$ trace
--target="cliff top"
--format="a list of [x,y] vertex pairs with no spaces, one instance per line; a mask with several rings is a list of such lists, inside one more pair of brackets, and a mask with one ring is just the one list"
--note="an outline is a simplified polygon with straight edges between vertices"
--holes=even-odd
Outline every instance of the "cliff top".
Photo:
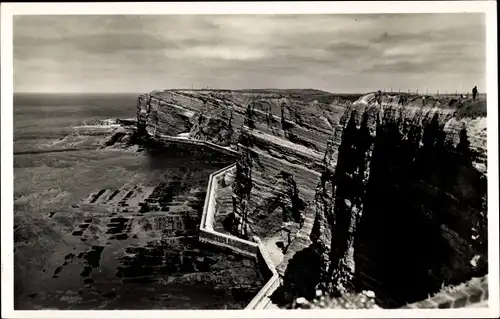
[[[265,89],[238,89],[234,90],[224,89],[175,89],[155,90],[150,93],[159,97],[177,94],[196,96],[210,95],[221,96],[225,98],[246,96],[252,98],[260,98],[275,99],[284,98],[298,100],[308,103],[315,101],[326,104],[335,103],[352,103],[359,106],[366,106],[375,104],[376,100],[376,92],[362,93],[332,93],[327,91],[315,89],[278,89],[269,88]],[[429,94],[429,95],[409,93],[382,93],[381,98],[382,103],[396,106],[402,104],[407,107],[432,108],[438,108],[455,112],[455,116],[459,118],[469,117],[470,118],[485,117],[487,113],[486,104],[486,94],[482,94],[474,101],[471,95],[443,95]]]
[[378,97],[382,105],[392,107],[402,106],[406,108],[417,108],[425,110],[435,108],[439,109],[446,113],[455,113],[454,116],[458,118],[473,118],[484,117],[487,115],[486,100],[486,95],[482,94],[475,100],[469,95],[451,95],[447,96],[439,95],[428,95],[401,93],[382,93],[379,98],[376,92],[372,92],[362,96],[352,103],[355,106],[372,106],[377,104]]
[[164,90],[154,90],[151,94],[160,96],[178,93],[190,95],[205,95],[242,96],[246,96],[262,98],[276,98],[274,99],[284,98],[300,100],[307,103],[315,100],[321,103],[329,103],[341,101],[347,101],[352,102],[358,99],[363,93],[333,93],[321,90],[313,89],[240,89],[236,90],[220,89],[166,89]]

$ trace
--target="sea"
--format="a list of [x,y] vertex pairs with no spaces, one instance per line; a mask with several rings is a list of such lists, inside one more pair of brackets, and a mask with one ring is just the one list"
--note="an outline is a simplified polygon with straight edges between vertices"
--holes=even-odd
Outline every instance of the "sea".
[[[131,224],[132,231],[127,240],[112,240],[106,232],[111,219],[119,217],[119,212],[110,212],[100,208],[80,208],[82,200],[102,190],[121,192],[128,187],[137,186],[144,189],[151,189],[162,183],[177,185],[177,189],[171,188],[174,205],[187,201],[186,207],[202,205],[209,174],[230,164],[234,159],[197,151],[186,151],[186,147],[168,147],[159,156],[149,156],[135,151],[116,149],[111,150],[101,149],[103,143],[117,128],[111,124],[114,119],[135,119],[136,105],[139,94],[15,94],[13,107],[14,153],[14,305],[16,310],[59,309],[118,309],[242,309],[260,287],[260,276],[253,266],[242,266],[242,261],[233,256],[230,261],[220,252],[203,252],[194,239],[185,244],[195,261],[204,259],[208,253],[215,262],[213,271],[235,272],[249,282],[251,293],[243,289],[235,290],[225,287],[215,289],[214,283],[180,284],[182,278],[190,278],[197,273],[178,264],[178,273],[162,278],[168,284],[157,282],[144,283],[131,281],[125,284],[116,275],[118,269],[127,269],[123,252],[135,250],[149,251],[153,233],[139,230],[147,223],[153,222],[145,217]],[[153,257],[145,255],[133,262],[139,277],[151,266],[144,261]],[[157,247],[156,256],[173,255],[166,247]],[[94,256],[97,261],[87,262],[74,256]],[[90,276],[81,274],[89,270],[88,262],[92,264]],[[83,228],[83,235],[75,236],[75,232]]]
[[48,142],[62,138],[72,134],[76,134],[87,127],[99,125],[103,120],[121,118],[119,119],[135,118],[138,93],[116,94],[14,94],[13,116],[14,136],[14,153],[25,151],[42,149]]

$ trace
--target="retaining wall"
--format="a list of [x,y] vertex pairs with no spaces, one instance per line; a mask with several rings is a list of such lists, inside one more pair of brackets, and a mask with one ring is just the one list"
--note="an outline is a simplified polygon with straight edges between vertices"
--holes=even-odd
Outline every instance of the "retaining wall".
[[412,309],[419,308],[460,308],[470,306],[470,305],[488,301],[488,274],[486,276],[472,279],[468,282],[448,291],[450,292],[440,292],[433,296],[427,299],[403,306],[402,308],[408,308]]
[[221,181],[225,179],[226,174],[234,174],[236,167],[235,163],[210,175],[208,184],[206,197],[200,225],[200,230],[199,241],[211,244],[223,249],[229,250],[235,253],[256,259],[259,269],[267,282],[245,309],[258,309],[275,290],[279,285],[279,275],[264,246],[256,236],[253,241],[245,240],[234,236],[221,233],[214,230],[213,225],[217,208],[217,199],[216,194]]
[[[265,309],[270,302],[270,297],[280,284],[280,277],[264,246],[258,237],[254,237],[254,241],[245,240],[234,236],[221,233],[214,230],[213,226],[217,209],[217,189],[227,174],[234,174],[237,165],[233,164],[211,174],[209,178],[204,206],[200,224],[200,229],[199,240],[201,241],[244,256],[256,259],[259,269],[264,277],[269,279],[264,286],[251,301],[245,309],[249,310],[256,309]],[[458,288],[446,293],[439,293],[427,299],[404,306],[401,308],[459,308],[482,302],[487,302],[488,298],[488,275],[480,278],[475,278],[464,288]],[[175,137],[162,135],[156,137],[163,141],[196,145],[206,146],[226,154],[235,155],[238,153],[227,147],[223,147],[210,142],[181,137]]]
[[[263,309],[269,304],[271,295],[280,284],[280,279],[275,266],[272,261],[265,248],[258,237],[254,237],[252,241],[245,240],[234,236],[221,233],[214,230],[213,226],[217,209],[217,189],[227,174],[234,174],[236,169],[236,164],[233,164],[211,174],[209,178],[204,206],[201,219],[199,231],[199,240],[204,243],[207,243],[238,254],[255,259],[263,277],[268,280],[264,286],[251,301],[245,309]],[[177,137],[162,135],[150,137],[161,139],[161,141],[190,144],[210,147],[226,154],[235,155],[238,153],[227,147],[223,147],[210,142],[181,137]]]
[[270,297],[274,292],[281,284],[280,277],[276,269],[276,265],[274,265],[267,251],[262,243],[258,237],[255,237],[258,247],[257,261],[261,271],[264,276],[269,276],[269,279],[262,289],[258,293],[247,306],[246,309],[264,309],[271,302]]

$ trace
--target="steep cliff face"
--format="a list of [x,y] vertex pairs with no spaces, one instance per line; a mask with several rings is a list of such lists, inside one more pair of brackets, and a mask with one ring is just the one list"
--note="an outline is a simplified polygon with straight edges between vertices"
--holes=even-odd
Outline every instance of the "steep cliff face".
[[281,171],[276,177],[278,181],[277,186],[279,193],[280,204],[283,214],[283,222],[292,221],[302,223],[303,215],[303,211],[305,207],[304,201],[301,199],[297,184],[292,174],[285,171]]
[[[154,92],[140,97],[138,101],[138,116],[139,128],[152,134],[176,135],[188,131],[191,138],[209,141],[216,144],[236,148],[242,134],[241,127],[251,128],[247,132],[252,141],[251,149],[252,161],[255,162],[252,193],[246,201],[239,195],[234,197],[238,207],[247,206],[251,213],[249,220],[255,232],[261,236],[271,235],[266,230],[270,223],[277,223],[272,228],[279,229],[285,220],[290,220],[291,211],[296,210],[300,199],[308,202],[314,198],[314,189],[328,137],[328,133],[344,112],[345,106],[334,104],[330,93],[318,91],[300,90],[296,91],[282,90],[237,91],[185,90]],[[296,183],[294,202],[288,197],[289,189],[285,184],[292,181]],[[235,224],[234,215],[225,220],[226,225]],[[287,204],[277,204],[279,198]],[[293,218],[297,223],[301,219],[296,216]],[[285,178],[283,172],[290,174]]]
[[[262,238],[271,237],[288,222],[300,224],[303,212],[315,212],[314,223],[304,236],[290,246],[284,267],[286,293],[297,296],[313,296],[316,288],[339,295],[369,289],[375,292],[378,303],[386,307],[394,307],[424,298],[444,285],[458,283],[486,272],[486,131],[485,102],[456,98],[438,98],[406,95],[368,94],[358,99],[336,101],[330,96],[306,97],[285,91],[163,91],[140,96],[138,106],[138,122],[147,132],[171,135],[188,132],[192,138],[206,140],[220,145],[236,147],[244,131],[249,144],[239,162],[240,179],[233,183],[233,221],[229,224],[224,211],[217,217],[219,226],[247,224],[232,231],[242,233],[243,227]],[[251,176],[251,186],[241,182]],[[312,276],[303,276],[305,268]]]
[[[437,291],[442,284],[456,283],[486,271],[486,227],[485,131],[469,139],[468,134],[481,119],[463,118],[459,120],[455,117],[456,109],[451,107],[431,108],[389,96],[379,99],[374,94],[363,97],[346,110],[343,127],[342,138],[334,171],[326,163],[316,197],[317,215],[313,238],[324,245],[322,262],[320,287],[329,291],[365,288],[373,289],[383,304],[389,307],[424,298],[427,293]],[[471,262],[478,255],[479,263]]]
[[[354,271],[353,248],[354,232],[363,210],[363,201],[367,179],[369,175],[369,164],[371,155],[373,132],[370,132],[370,118],[368,113],[364,113],[360,124],[356,123],[356,112],[352,112],[346,124],[340,123],[344,125],[342,141],[338,149],[337,162],[335,168],[331,165],[332,151],[328,150],[325,155],[324,168],[317,195],[317,214],[319,228],[328,229],[326,238],[319,232],[319,239],[325,243],[325,250],[323,254],[323,289],[330,291],[338,290],[344,292],[351,283],[351,278]],[[328,226],[324,225],[326,219]]]
[[203,102],[200,100],[191,99],[189,95],[179,92],[163,91],[165,92],[153,92],[141,95],[138,99],[137,107],[138,129],[142,131],[146,131],[150,134],[155,135],[168,135],[172,136],[189,132],[193,124],[195,113],[202,109]]
[[[344,110],[344,103],[333,99],[334,95],[326,92],[311,90],[300,90],[296,92],[285,90],[234,91],[198,90],[168,90],[156,91],[142,95],[138,99],[138,127],[152,134],[175,135],[189,132],[192,138],[209,140],[215,143],[235,145],[238,139],[239,129],[242,125],[251,126],[256,131],[285,140],[314,152],[323,153],[326,147],[326,142],[333,123],[337,122]],[[232,127],[232,132],[226,132],[225,127],[230,122]]]
[[[256,235],[263,239],[274,236],[283,229],[284,224],[286,229],[294,228],[288,223],[300,224],[306,204],[296,182],[293,174],[284,170],[273,172],[261,162],[259,155],[252,150],[253,142],[253,135],[249,134],[248,130],[244,130],[240,136],[240,141],[238,148],[240,155],[237,161],[234,181],[231,185],[232,191],[232,212],[228,214],[223,223],[226,231],[245,237],[251,237]],[[271,173],[271,176],[264,178],[263,173]],[[284,246],[289,244],[288,238]]]
[[231,233],[240,237],[247,239],[250,235],[248,232],[248,215],[250,211],[250,206],[249,208],[251,192],[253,187],[252,172],[254,166],[253,161],[252,154],[249,149],[250,146],[246,135],[241,135],[239,147],[239,154],[236,165],[235,180],[232,185],[233,193],[233,208],[234,220],[231,226]]
[[194,124],[190,131],[190,137],[195,139],[208,141],[223,146],[227,146],[234,145],[236,136],[234,127],[233,126],[233,109],[224,107],[210,106],[205,105],[201,111],[195,116]]

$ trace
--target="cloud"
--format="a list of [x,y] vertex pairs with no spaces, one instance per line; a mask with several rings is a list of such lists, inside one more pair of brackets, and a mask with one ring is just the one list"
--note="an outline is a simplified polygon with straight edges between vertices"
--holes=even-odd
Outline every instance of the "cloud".
[[[138,91],[181,86],[248,87],[274,86],[313,87],[338,91],[352,91],[395,84],[403,86],[455,86],[467,80],[483,85],[485,68],[485,31],[484,16],[480,14],[423,14],[343,15],[172,15],[124,16],[21,16],[14,19],[14,71],[15,91],[69,90],[78,87],[91,91]],[[445,83],[440,83],[444,75],[437,72],[455,75]]]
[[242,47],[224,46],[197,46],[199,47],[189,48],[185,50],[178,50],[177,52],[178,56],[183,57],[189,56],[190,57],[200,59],[207,59],[226,60],[241,61],[260,60],[266,57],[266,53],[265,50],[253,49],[255,50],[250,50],[247,48]]

